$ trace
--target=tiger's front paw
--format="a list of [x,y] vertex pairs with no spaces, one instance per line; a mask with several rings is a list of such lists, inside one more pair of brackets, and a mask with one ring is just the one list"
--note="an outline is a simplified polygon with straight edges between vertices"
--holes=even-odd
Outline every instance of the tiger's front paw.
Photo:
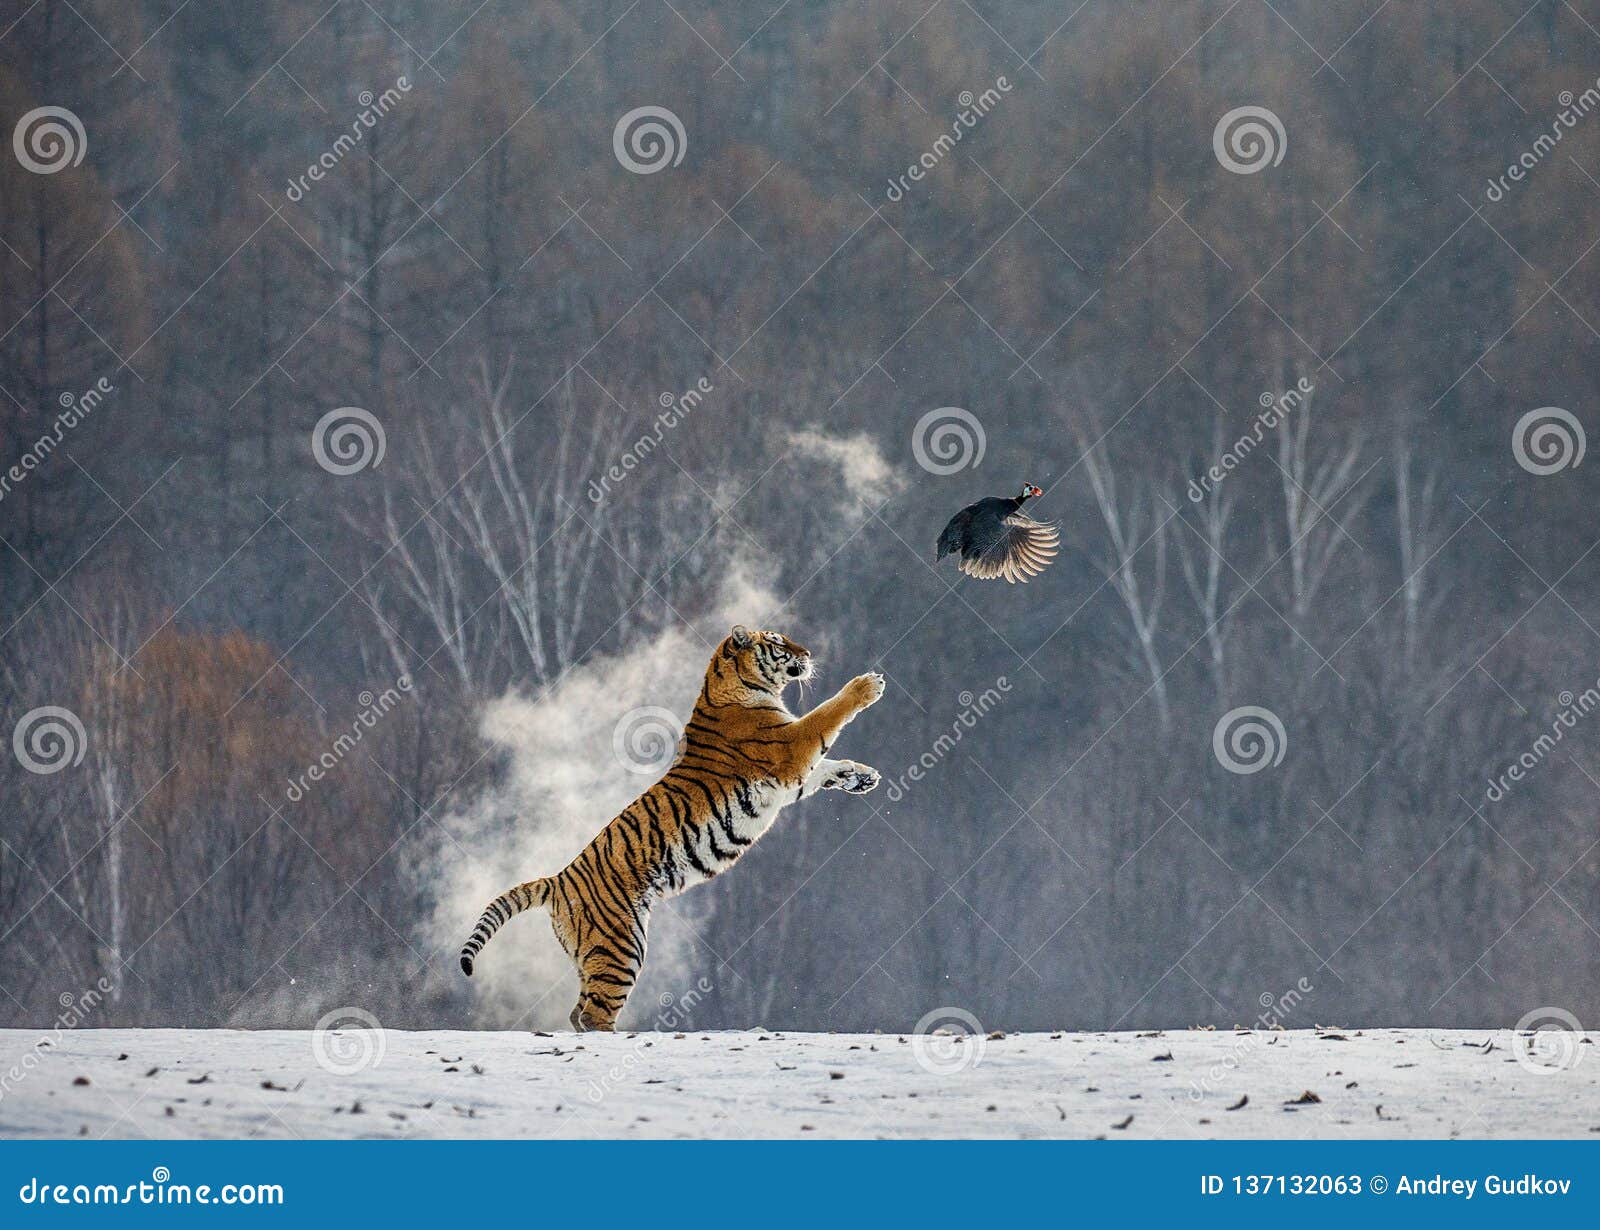
[[853,794],[865,794],[870,792],[880,784],[881,774],[871,767],[854,762],[847,762],[824,783],[826,788],[837,789]]
[[865,709],[878,701],[884,693],[886,686],[884,676],[878,672],[869,672],[852,679],[846,688],[847,694],[858,710]]

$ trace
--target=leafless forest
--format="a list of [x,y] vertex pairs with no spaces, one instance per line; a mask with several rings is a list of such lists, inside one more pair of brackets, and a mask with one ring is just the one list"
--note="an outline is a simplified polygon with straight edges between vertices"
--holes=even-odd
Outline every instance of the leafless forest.
[[[819,653],[822,692],[873,666],[892,682],[842,750],[884,771],[879,792],[799,804],[733,873],[657,912],[653,959],[625,1023],[789,1027],[902,1030],[943,1005],[1000,1029],[1235,1025],[1304,982],[1291,1024],[1509,1025],[1544,1005],[1600,1022],[1600,557],[1584,431],[1600,425],[1600,4],[1594,0],[714,1],[2,0],[0,14],[0,670],[0,1021],[43,1024],[101,977],[111,986],[94,1024],[303,1025],[351,1004],[394,1026],[531,1025],[565,1017],[535,955],[543,920],[518,921],[488,989],[455,970],[462,925],[511,878],[547,872],[646,782],[623,735],[638,705],[686,713],[710,647],[733,620],[781,629]],[[934,536],[957,507],[1035,481],[1068,549],[1034,584],[977,583],[931,565]],[[1239,107],[1257,117],[1236,144],[1223,121]]]

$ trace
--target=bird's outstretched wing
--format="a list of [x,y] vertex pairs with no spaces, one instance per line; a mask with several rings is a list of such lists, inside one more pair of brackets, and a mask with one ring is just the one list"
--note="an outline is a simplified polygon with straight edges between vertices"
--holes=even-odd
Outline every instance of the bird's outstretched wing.
[[1018,512],[1005,517],[993,541],[973,543],[960,562],[960,569],[968,575],[980,579],[1004,579],[1009,583],[1024,582],[1040,573],[1059,553],[1059,531],[1054,525],[1038,522]]

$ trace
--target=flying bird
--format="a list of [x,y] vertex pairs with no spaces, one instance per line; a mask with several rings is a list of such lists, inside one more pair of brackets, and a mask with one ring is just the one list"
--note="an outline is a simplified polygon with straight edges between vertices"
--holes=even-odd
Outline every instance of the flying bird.
[[935,563],[951,553],[960,553],[959,570],[977,579],[1005,579],[1008,583],[1025,582],[1042,571],[1059,552],[1059,533],[1055,526],[1033,520],[1021,511],[1026,502],[1043,494],[1040,488],[1029,482],[1016,497],[987,497],[967,506],[954,515],[939,535]]

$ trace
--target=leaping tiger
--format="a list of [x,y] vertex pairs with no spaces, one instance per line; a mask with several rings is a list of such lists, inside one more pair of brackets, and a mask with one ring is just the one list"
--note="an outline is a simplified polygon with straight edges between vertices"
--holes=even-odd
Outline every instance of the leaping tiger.
[[515,886],[489,904],[461,952],[461,969],[470,977],[479,951],[509,918],[536,905],[549,907],[554,933],[580,973],[579,997],[569,1019],[576,1030],[611,1030],[636,981],[645,959],[647,922],[653,904],[726,871],[772,824],[783,807],[825,788],[863,795],[879,785],[879,772],[855,761],[829,759],[827,754],[843,727],[882,696],[885,686],[881,673],[862,674],[804,716],[792,715],[781,697],[788,684],[810,678],[814,667],[809,652],[782,634],[737,626],[713,654],[677,760],[663,777],[613,819],[561,872]]

